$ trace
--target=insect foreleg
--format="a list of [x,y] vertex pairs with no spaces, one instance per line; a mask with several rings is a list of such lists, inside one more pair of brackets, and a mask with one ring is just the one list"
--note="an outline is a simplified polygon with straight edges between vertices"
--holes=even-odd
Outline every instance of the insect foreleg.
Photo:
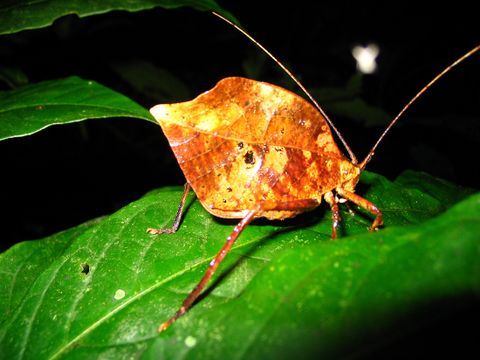
[[149,233],[154,235],[159,234],[167,233],[168,234],[175,233],[177,230],[179,226],[183,212],[183,211],[185,204],[190,188],[190,186],[188,182],[184,184],[184,190],[174,221],[172,226],[167,228],[159,228],[161,229],[153,228],[148,228],[146,231]]
[[370,227],[370,231],[374,231],[379,227],[383,225],[382,212],[372,203],[366,199],[354,193],[341,188],[337,188],[336,190],[339,195],[348,200],[365,209],[375,216],[375,219]]
[[341,219],[340,213],[339,210],[338,202],[336,198],[332,192],[327,192],[324,196],[325,201],[330,205],[332,212],[332,236],[331,234],[332,239],[336,239],[337,235],[337,229],[340,223]]
[[161,332],[165,330],[182,315],[188,311],[188,310],[201,293],[215,272],[217,268],[229,251],[238,237],[246,226],[253,220],[257,210],[250,210],[247,214],[235,227],[232,233],[227,238],[226,242],[216,256],[209,264],[205,273],[200,281],[185,299],[182,304],[182,305],[172,317],[159,326],[158,332]]

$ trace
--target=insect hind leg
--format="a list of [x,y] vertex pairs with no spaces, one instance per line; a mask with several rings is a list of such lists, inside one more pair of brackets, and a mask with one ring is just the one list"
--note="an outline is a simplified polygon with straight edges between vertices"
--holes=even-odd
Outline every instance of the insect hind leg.
[[339,226],[341,219],[338,203],[336,196],[330,191],[331,192],[327,192],[324,196],[325,201],[330,205],[332,212],[332,236],[331,234],[332,239],[336,239],[337,237],[337,229]]
[[228,253],[239,236],[244,229],[254,218],[257,212],[256,210],[250,210],[247,214],[235,227],[231,234],[227,238],[224,245],[217,254],[214,259],[210,261],[209,265],[202,278],[190,293],[184,300],[181,306],[173,316],[159,326],[158,332],[161,332],[165,330],[180,317],[188,311],[206,286],[220,264]]

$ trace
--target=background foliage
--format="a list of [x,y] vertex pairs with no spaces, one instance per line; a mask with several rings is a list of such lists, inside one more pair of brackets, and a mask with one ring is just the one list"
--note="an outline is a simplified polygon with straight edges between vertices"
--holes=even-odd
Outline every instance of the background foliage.
[[[108,1],[97,5],[49,0],[40,2],[10,1],[0,4],[0,131],[2,167],[2,248],[7,249],[13,241],[44,238],[20,243],[0,255],[1,292],[0,358],[110,357],[185,358],[216,354],[220,358],[263,356],[288,357],[292,354],[339,356],[399,355],[415,351],[422,353],[470,350],[472,335],[461,331],[467,321],[475,322],[479,287],[478,236],[479,198],[465,186],[479,188],[471,155],[478,151],[478,57],[461,66],[429,92],[380,148],[370,168],[392,179],[409,167],[449,179],[456,185],[416,172],[406,172],[393,182],[372,173],[364,174],[359,191],[385,211],[387,228],[373,235],[365,232],[369,217],[345,213],[344,237],[336,242],[328,241],[329,213],[325,208],[285,223],[259,222],[248,228],[205,298],[167,333],[158,336],[154,329],[171,313],[202,274],[203,268],[231,230],[234,223],[211,218],[193,198],[180,232],[167,238],[147,236],[145,227],[169,224],[180,196],[178,188],[149,189],[182,183],[182,176],[158,127],[145,109],[158,102],[185,100],[211,87],[219,78],[236,74],[261,79],[291,88],[292,83],[251,44],[225,24],[201,10],[222,8],[210,1]],[[380,6],[368,3],[343,5],[299,3],[293,10],[265,2],[264,7],[246,2],[224,5],[256,37],[295,70],[330,113],[360,158],[367,152],[390,113],[394,113],[439,70],[478,41],[468,4],[459,4],[446,10],[413,10],[408,2]],[[383,50],[377,75],[358,77],[349,52],[351,45],[375,40]]]

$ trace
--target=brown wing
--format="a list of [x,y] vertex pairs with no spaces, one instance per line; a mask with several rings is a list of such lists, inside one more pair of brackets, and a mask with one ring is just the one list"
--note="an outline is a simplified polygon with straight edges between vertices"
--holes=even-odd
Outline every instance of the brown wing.
[[259,215],[273,219],[290,217],[318,205],[323,194],[338,185],[340,164],[346,161],[333,140],[329,127],[320,113],[309,103],[297,95],[274,85],[238,77],[224,78],[211,90],[188,102],[155,106],[150,110],[161,126],[172,148],[186,178],[204,207],[214,215],[226,218],[241,218],[256,206],[260,207]]

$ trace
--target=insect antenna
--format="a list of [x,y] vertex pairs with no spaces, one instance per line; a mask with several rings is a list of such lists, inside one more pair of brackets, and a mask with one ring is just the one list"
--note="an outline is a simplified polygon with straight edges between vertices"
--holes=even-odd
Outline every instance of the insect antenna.
[[349,155],[350,159],[353,164],[357,164],[358,160],[338,129],[337,129],[333,123],[322,108],[315,99],[302,84],[285,65],[284,65],[269,51],[249,34],[239,26],[223,16],[215,12],[211,12],[218,17],[232,26],[248,38],[252,42],[258,47],[274,61],[296,84],[306,95],[308,98],[319,111],[339,138]]
[[401,110],[394,118],[383,132],[377,141],[367,155],[365,159],[361,162],[360,167],[363,170],[366,166],[373,156],[378,146],[386,135],[390,130],[398,121],[399,119],[410,106],[428,89],[436,82],[448,72],[456,66],[479,50],[480,50],[480,45],[478,45],[460,57],[438,74],[411,99]]

